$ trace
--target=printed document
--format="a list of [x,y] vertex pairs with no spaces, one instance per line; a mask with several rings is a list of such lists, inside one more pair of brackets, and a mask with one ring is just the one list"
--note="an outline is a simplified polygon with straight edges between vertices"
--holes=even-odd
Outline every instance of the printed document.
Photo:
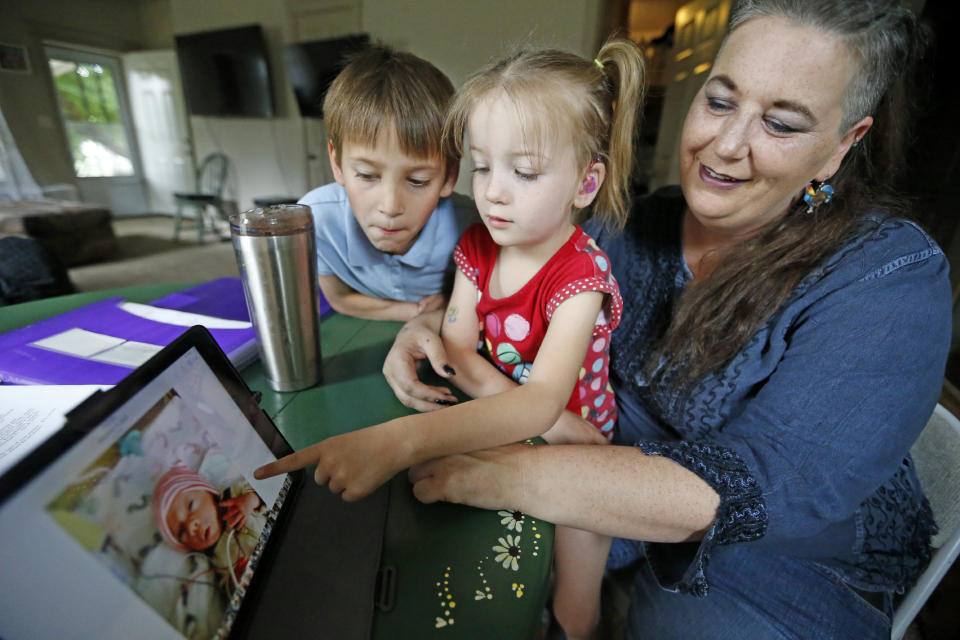
[[97,390],[110,388],[110,386],[92,385],[0,385],[0,474],[5,472],[62,427],[65,422],[65,415]]

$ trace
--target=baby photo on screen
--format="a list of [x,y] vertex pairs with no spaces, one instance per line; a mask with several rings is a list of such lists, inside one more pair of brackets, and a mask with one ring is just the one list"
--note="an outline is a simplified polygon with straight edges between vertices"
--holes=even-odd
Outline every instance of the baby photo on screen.
[[270,508],[233,461],[244,457],[236,450],[240,446],[223,413],[185,401],[181,392],[171,388],[113,442],[105,443],[106,449],[45,506],[48,514],[82,547],[187,639],[209,638],[216,635],[234,593],[249,577],[244,574],[260,540]]

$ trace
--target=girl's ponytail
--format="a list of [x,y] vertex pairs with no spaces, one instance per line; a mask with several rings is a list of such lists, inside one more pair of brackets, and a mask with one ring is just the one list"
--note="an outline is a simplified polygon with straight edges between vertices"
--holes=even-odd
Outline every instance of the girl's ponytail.
[[595,61],[602,69],[611,99],[612,119],[607,140],[606,167],[606,177],[598,194],[595,209],[613,226],[619,229],[625,224],[629,211],[629,186],[634,164],[636,142],[641,119],[644,95],[645,67],[643,56],[638,46],[631,41],[622,39],[611,39],[602,46]]

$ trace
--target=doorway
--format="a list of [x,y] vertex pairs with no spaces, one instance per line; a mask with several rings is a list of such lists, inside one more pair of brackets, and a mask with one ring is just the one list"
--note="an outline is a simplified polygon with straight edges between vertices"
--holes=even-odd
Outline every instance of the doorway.
[[102,203],[118,214],[141,213],[147,209],[138,150],[132,129],[124,82],[119,58],[103,54],[56,46],[45,46],[44,50],[50,70],[62,125],[65,132],[81,197],[84,201]]
[[195,190],[195,169],[192,140],[175,52],[171,49],[129,53],[123,57],[134,125],[141,151],[146,193],[149,209],[153,213],[174,214],[176,207],[173,197],[173,192],[189,192]]

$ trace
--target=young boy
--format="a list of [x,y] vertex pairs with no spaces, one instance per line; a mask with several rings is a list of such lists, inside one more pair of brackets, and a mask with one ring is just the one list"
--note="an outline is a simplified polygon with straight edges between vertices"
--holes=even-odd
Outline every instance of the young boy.
[[465,228],[478,219],[471,199],[452,193],[459,171],[460,156],[441,152],[441,133],[445,112],[454,90],[448,78],[431,64],[411,54],[375,44],[354,57],[333,82],[323,103],[330,161],[336,182],[310,191],[299,202],[310,206],[315,220],[320,288],[333,309],[341,313],[368,319],[406,321],[420,313],[444,307],[444,277],[453,275],[452,250]]

